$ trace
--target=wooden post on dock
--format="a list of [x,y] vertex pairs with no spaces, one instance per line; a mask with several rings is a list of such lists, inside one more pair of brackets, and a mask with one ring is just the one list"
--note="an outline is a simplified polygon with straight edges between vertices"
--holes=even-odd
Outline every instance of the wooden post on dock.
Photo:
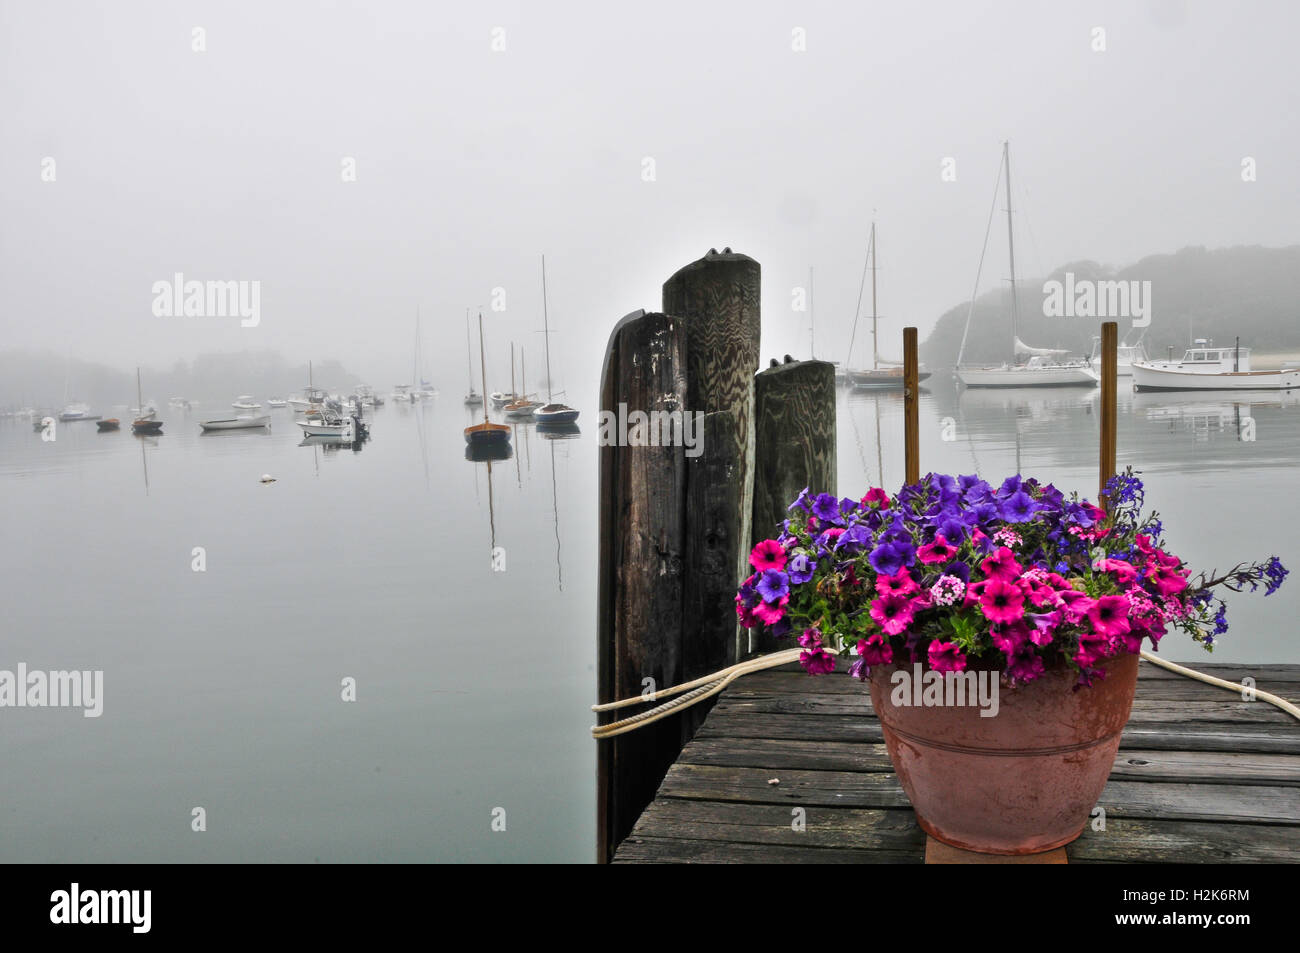
[[[710,413],[725,411],[731,415],[731,448],[717,454],[739,464],[738,478],[730,490],[732,513],[724,522],[735,527],[736,535],[715,544],[726,548],[709,556],[729,561],[733,568],[727,584],[727,599],[733,598],[735,582],[747,575],[754,475],[754,377],[759,364],[761,267],[756,260],[725,247],[721,254],[712,249],[702,258],[683,267],[665,282],[662,291],[664,312],[684,319],[687,335],[687,411]],[[732,620],[733,644],[726,657],[731,662],[749,649],[747,633]],[[717,592],[704,592],[699,597],[708,603],[721,594]],[[696,575],[696,566],[687,567],[687,579]]]
[[919,367],[917,332],[916,327],[905,327],[903,333],[905,472],[905,483],[914,484],[920,480],[919,445]]
[[[751,546],[764,539],[775,537],[780,531],[789,505],[806,486],[813,492],[837,493],[836,416],[836,390],[833,364],[812,360],[775,364],[759,373],[755,379],[755,458]],[[755,629],[752,648],[761,652],[790,647],[789,641],[779,642]]]
[[[676,317],[640,311],[628,315],[614,328],[607,351],[601,386],[600,476],[598,618],[598,701],[603,703],[682,682],[682,594],[685,535],[686,470],[683,446],[651,445],[621,432],[634,413],[682,411],[686,398],[686,341],[684,324]],[[605,863],[654,793],[664,773],[682,747],[681,726],[677,719],[669,719],[598,745],[598,859]]]
[[1102,326],[1101,347],[1101,423],[1099,477],[1099,504],[1109,512],[1111,503],[1105,492],[1107,483],[1116,473],[1117,415],[1117,344],[1118,338],[1116,322],[1104,322]]

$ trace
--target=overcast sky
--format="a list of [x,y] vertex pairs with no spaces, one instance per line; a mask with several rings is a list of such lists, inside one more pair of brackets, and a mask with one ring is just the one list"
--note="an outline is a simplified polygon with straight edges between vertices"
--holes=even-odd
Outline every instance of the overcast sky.
[[[791,292],[814,266],[818,356],[844,358],[872,216],[878,219],[882,350],[893,353],[904,322],[928,331],[940,312],[970,297],[1003,141],[1011,139],[1019,271],[1028,277],[1075,258],[1122,264],[1189,245],[1293,244],[1300,240],[1300,100],[1296,51],[1300,4],[1288,2],[950,3],[556,3],[72,2],[0,1],[0,347],[40,347],[112,364],[165,366],[203,351],[273,348],[296,360],[337,358],[384,389],[410,379],[417,305],[423,317],[427,367],[446,392],[465,387],[465,308],[486,310],[490,365],[505,370],[509,340],[522,342],[540,367],[541,253],[546,253],[554,347],[566,381],[596,376],[610,326],[630,309],[658,310],[663,279],[713,246],[749,253],[763,264],[763,355],[808,352],[808,317],[791,312]],[[260,325],[219,317],[155,317],[152,285],[181,271],[187,279],[261,281]],[[983,288],[1006,276],[1005,238],[995,231]],[[1241,181],[1245,156],[1257,161],[1257,182]],[[505,312],[491,311],[494,287],[505,288]],[[355,158],[356,182],[343,182],[344,157]],[[942,181],[943,159],[955,158],[956,181]]]

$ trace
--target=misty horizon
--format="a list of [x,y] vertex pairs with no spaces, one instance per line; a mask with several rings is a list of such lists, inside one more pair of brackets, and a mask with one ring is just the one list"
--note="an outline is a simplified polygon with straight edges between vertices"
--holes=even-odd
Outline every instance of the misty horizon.
[[[421,315],[428,377],[444,388],[465,385],[465,312],[485,314],[489,363],[505,371],[512,340],[535,369],[543,364],[541,258],[545,253],[554,377],[571,387],[595,377],[610,328],[629,310],[658,310],[662,280],[712,247],[729,246],[763,265],[763,355],[806,354],[812,329],[820,356],[843,360],[858,302],[870,223],[877,221],[882,352],[895,358],[900,327],[917,325],[924,340],[943,313],[970,300],[1004,139],[1011,140],[1018,273],[1024,281],[1076,260],[1122,265],[1188,247],[1291,246],[1300,241],[1300,197],[1290,185],[1300,131],[1277,118],[1294,111],[1289,48],[1300,14],[1288,6],[1160,2],[1057,7],[789,10],[778,4],[663,7],[657,17],[620,21],[584,3],[538,13],[515,3],[438,11],[396,2],[358,9],[190,10],[152,3],[126,9],[6,7],[0,17],[6,44],[1,115],[9,147],[0,159],[0,347],[72,355],[116,368],[165,367],[202,353],[275,352],[294,362],[334,358],[381,389],[411,378],[417,310]],[[178,273],[199,281],[260,282],[261,321],[253,328],[227,317],[157,317],[152,287]],[[1006,286],[1005,224],[995,220],[979,293]],[[810,287],[815,330],[792,305],[796,290]]]

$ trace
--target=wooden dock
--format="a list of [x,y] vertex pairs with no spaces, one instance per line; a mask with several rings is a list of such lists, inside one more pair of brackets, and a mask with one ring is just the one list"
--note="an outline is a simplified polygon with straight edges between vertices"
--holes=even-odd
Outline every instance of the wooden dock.
[[[655,797],[616,852],[614,862],[922,863],[926,839],[892,770],[865,685],[846,676],[843,661],[837,674],[810,678],[795,667],[744,676],[726,691],[668,772]],[[1132,714],[1100,806],[1105,812],[1105,830],[1088,829],[1066,850],[1070,863],[1272,863],[1300,861],[1300,722],[1266,702],[1250,700],[1143,662]],[[1199,671],[1233,681],[1252,676],[1258,689],[1300,700],[1300,665],[1233,665],[1188,663]],[[797,829],[798,807],[804,810],[804,830]]]

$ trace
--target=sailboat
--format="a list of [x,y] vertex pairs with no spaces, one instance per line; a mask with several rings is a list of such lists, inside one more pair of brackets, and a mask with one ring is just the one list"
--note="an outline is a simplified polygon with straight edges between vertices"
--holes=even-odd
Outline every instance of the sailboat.
[[415,389],[412,393],[412,400],[425,400],[432,399],[440,393],[434,385],[423,379],[422,372],[421,350],[422,346],[419,310],[417,306],[417,322],[415,348],[415,363],[414,378],[416,382]]
[[526,372],[523,349],[521,347],[520,352],[521,382],[522,395],[518,396],[503,408],[504,415],[510,419],[531,419],[537,410],[542,406],[539,402],[531,400],[527,395],[526,382]]
[[142,397],[141,379],[139,367],[137,367],[137,392],[138,406],[143,414],[132,422],[132,432],[136,434],[156,434],[161,433],[163,422],[157,419],[154,412],[145,412]]
[[511,372],[511,389],[510,393],[494,392],[489,397],[494,408],[500,409],[513,402],[519,398],[515,388],[514,371],[515,366],[514,353],[514,345],[512,341],[510,362]]
[[546,364],[548,403],[535,409],[533,416],[539,425],[552,424],[570,424],[576,421],[580,412],[562,403],[555,402],[552,392],[551,371],[549,356],[549,325],[546,289],[544,254],[542,260],[542,276],[544,319],[544,334],[546,349]]
[[315,388],[314,383],[313,363],[309,360],[309,385],[302,391],[301,396],[287,398],[287,404],[294,412],[306,414],[322,405],[326,396],[324,392]]
[[[491,447],[510,443],[510,429],[508,425],[490,422],[485,404],[483,423],[464,428],[464,437],[468,445],[467,454],[476,448],[486,450]],[[483,333],[482,316],[480,312],[479,319],[481,370],[483,388],[486,390],[486,380],[485,359],[483,355]]]
[[1084,361],[1062,361],[1061,357],[1068,354],[1068,350],[1030,347],[1018,338],[1017,288],[1014,265],[1014,245],[1012,223],[1012,201],[1009,144],[1005,141],[1002,161],[1005,173],[1010,278],[1012,361],[995,366],[966,366],[962,361],[975,300],[973,295],[955,369],[956,378],[967,387],[1013,387],[1077,385],[1096,386],[1097,380],[1090,364]]
[[[872,283],[872,317],[873,361],[871,370],[847,370],[848,380],[855,389],[866,390],[902,390],[905,384],[902,366],[888,362],[882,368],[878,348],[877,275],[876,250],[876,224],[873,220],[871,228],[868,257],[871,263],[870,267]],[[931,376],[930,372],[918,370],[918,381],[924,380]]]
[[472,350],[470,336],[469,313],[467,308],[466,315],[467,366],[469,388],[464,402],[466,406],[477,406],[482,404],[484,399],[482,394],[478,393],[474,388],[472,378]]

